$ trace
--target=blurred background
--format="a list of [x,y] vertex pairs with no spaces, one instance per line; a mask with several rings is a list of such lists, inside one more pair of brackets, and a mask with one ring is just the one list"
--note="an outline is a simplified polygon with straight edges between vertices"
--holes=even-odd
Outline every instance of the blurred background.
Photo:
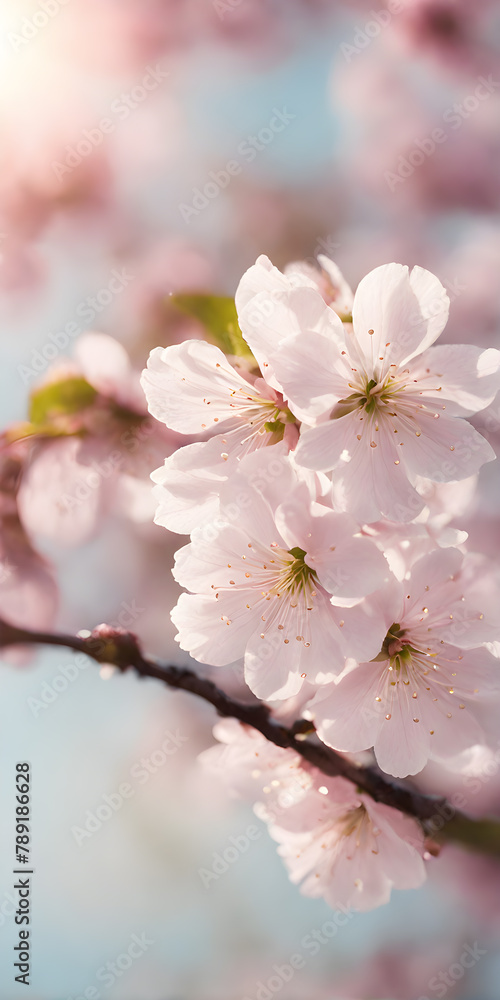
[[[123,345],[138,373],[152,348],[202,333],[168,301],[171,292],[196,291],[233,295],[242,272],[263,252],[278,266],[325,253],[336,261],[353,287],[369,269],[391,260],[428,267],[447,285],[452,304],[445,340],[500,347],[500,7],[492,0],[386,0],[345,3],[322,0],[0,0],[0,218],[1,428],[27,419],[29,393],[72,353],[91,381],[82,352],[86,330],[108,334]],[[0,997],[13,1000],[27,988],[12,981],[14,762],[29,759],[33,772],[33,955],[31,1000],[244,1000],[269,1000],[258,986],[301,948],[301,940],[331,916],[325,903],[302,897],[290,883],[272,842],[248,803],[237,801],[196,765],[196,754],[213,743],[214,713],[205,705],[131,676],[116,676],[65,650],[46,649],[32,657],[12,654],[2,665],[0,807]],[[152,434],[150,467],[125,469],[120,482],[79,501],[79,532],[63,532],[48,501],[58,474],[59,451],[47,449],[30,457],[17,506],[8,468],[1,477],[3,527],[19,516],[18,551],[1,542],[0,611],[29,623],[87,630],[104,621],[133,627],[148,651],[174,663],[189,663],[175,643],[169,613],[178,596],[169,570],[180,540],[153,524],[148,475],[179,442]],[[395,892],[389,906],[354,918],[281,991],[282,1000],[422,1000],[439,996],[496,1000],[499,980],[500,867],[449,847],[429,864],[429,882],[418,892]],[[456,522],[479,552],[499,554],[498,469],[494,464],[484,467],[477,492]],[[473,812],[500,811],[499,755],[468,776],[452,779]],[[262,833],[236,863],[207,886],[199,872],[253,823]],[[124,781],[133,787],[129,798],[88,836],[77,833]],[[484,955],[463,977],[435,980],[477,942]],[[135,934],[147,942],[140,958],[104,978],[99,972],[125,952]],[[500,410],[495,404],[475,422],[495,446],[499,442]],[[433,769],[418,777],[423,789],[450,788],[450,775]],[[240,676],[219,669],[218,682],[242,695]],[[177,741],[173,755],[157,755],[169,732]],[[107,359],[109,379],[124,361],[122,353]],[[8,459],[26,468],[22,447]]]

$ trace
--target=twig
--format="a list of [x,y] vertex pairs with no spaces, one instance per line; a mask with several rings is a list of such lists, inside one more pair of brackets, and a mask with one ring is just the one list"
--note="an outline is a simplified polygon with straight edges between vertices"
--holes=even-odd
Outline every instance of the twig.
[[0,619],[0,648],[16,644],[37,644],[68,647],[84,653],[99,663],[111,664],[122,671],[133,668],[141,678],[155,678],[175,689],[187,691],[210,703],[221,716],[232,717],[257,730],[268,740],[277,746],[290,749],[326,775],[344,777],[375,799],[416,819],[433,839],[455,841],[482,853],[500,856],[500,821],[488,818],[476,820],[459,811],[444,798],[423,794],[412,788],[391,781],[374,768],[362,766],[320,743],[315,736],[309,738],[311,727],[299,720],[287,728],[272,716],[266,704],[245,704],[232,698],[210,680],[202,677],[189,669],[161,663],[143,656],[137,637],[132,633],[102,624],[88,635],[68,635],[34,631],[11,625]]

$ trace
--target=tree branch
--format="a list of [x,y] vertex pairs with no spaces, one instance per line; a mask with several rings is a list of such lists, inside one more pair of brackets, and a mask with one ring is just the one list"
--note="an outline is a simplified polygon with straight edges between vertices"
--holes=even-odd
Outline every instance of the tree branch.
[[143,656],[136,635],[127,631],[102,625],[89,634],[69,635],[40,632],[17,627],[0,619],[0,648],[16,644],[37,644],[67,647],[84,653],[99,663],[111,664],[123,672],[132,667],[141,678],[150,677],[161,681],[172,688],[187,691],[210,703],[221,716],[232,717],[257,730],[268,740],[279,747],[290,749],[328,776],[342,776],[378,801],[399,810],[417,820],[433,840],[454,841],[480,852],[500,857],[500,820],[486,818],[476,820],[459,811],[444,798],[423,794],[412,788],[393,782],[375,768],[360,766],[319,742],[308,724],[302,719],[287,728],[272,716],[266,704],[245,704],[232,698],[210,680],[202,677],[189,669],[161,663]]

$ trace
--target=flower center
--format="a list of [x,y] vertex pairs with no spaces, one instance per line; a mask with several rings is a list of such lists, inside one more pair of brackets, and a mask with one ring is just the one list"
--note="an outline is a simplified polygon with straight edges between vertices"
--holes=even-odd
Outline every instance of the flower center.
[[262,434],[269,433],[273,434],[275,443],[283,440],[287,423],[296,423],[296,419],[286,405],[277,405],[275,400],[268,400],[263,397],[253,397],[252,400],[256,405],[241,412],[241,416],[246,424],[252,428],[252,433]]
[[361,802],[360,805],[348,811],[336,824],[336,828],[345,839],[353,838],[348,848],[347,860],[352,860],[353,856],[353,851],[357,849],[368,850],[376,856],[379,852],[376,838],[379,836],[380,832],[377,828],[373,826],[371,819],[364,805]]
[[416,652],[408,640],[403,640],[407,630],[401,628],[399,623],[393,623],[390,628],[385,638],[380,653],[370,662],[384,662],[389,660],[391,669],[399,669],[404,665],[410,665],[412,658],[412,652]]
[[[339,400],[333,409],[330,417],[336,419],[354,411],[361,409],[369,415],[381,410],[381,404],[393,404],[397,396],[401,394],[407,387],[407,383],[404,379],[396,378],[396,366],[392,365],[389,374],[379,383],[375,378],[365,379],[364,383],[349,383],[349,387],[356,390],[348,396]],[[407,374],[406,370],[403,375]]]
[[299,592],[304,594],[310,591],[311,587],[315,586],[317,582],[316,572],[309,567],[305,562],[305,551],[298,547],[294,547],[285,554],[292,559],[285,559],[284,563],[281,570],[278,586],[280,592],[285,591],[292,594]]

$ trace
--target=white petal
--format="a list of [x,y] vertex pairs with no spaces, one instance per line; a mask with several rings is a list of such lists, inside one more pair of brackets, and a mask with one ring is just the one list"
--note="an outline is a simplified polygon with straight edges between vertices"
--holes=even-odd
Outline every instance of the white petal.
[[413,599],[408,603],[408,613],[412,614],[414,607],[420,604],[425,592],[432,590],[434,600],[437,606],[443,601],[450,601],[449,591],[450,583],[456,594],[458,586],[453,584],[452,580],[460,571],[464,557],[461,551],[450,547],[445,550],[436,550],[424,556],[414,563],[409,581],[408,593],[411,593]]
[[382,423],[380,429],[371,436],[369,427],[365,430],[360,441],[350,442],[348,448],[351,460],[339,465],[333,478],[334,488],[334,503],[341,504],[342,509],[349,511],[361,522],[370,523],[378,520],[381,516],[394,521],[410,522],[424,508],[424,501],[409,482],[402,460],[401,450]]
[[152,473],[151,477],[157,485],[152,490],[158,505],[154,519],[156,523],[161,525],[172,531],[187,534],[203,524],[214,521],[219,511],[219,495],[220,487],[227,477],[229,458],[226,462],[220,455],[224,450],[220,435],[208,441],[191,444],[179,449],[171,456],[165,460],[165,465]]
[[[439,337],[447,322],[449,313],[450,302],[448,294],[436,275],[416,265],[410,273],[410,285],[417,298],[421,314],[428,323],[426,337],[418,346],[418,352],[423,351],[433,343]],[[407,355],[404,360],[408,360],[411,355]]]
[[[187,651],[199,662],[219,666],[223,666],[234,662],[243,656],[249,634],[253,627],[253,620],[245,606],[241,610],[241,594],[225,593],[219,602],[215,597],[181,594],[178,602],[171,612],[172,621],[178,629],[178,633],[175,637],[182,649]],[[232,624],[227,624],[228,619]]]
[[[465,416],[482,410],[493,401],[500,386],[500,352],[492,348],[485,350],[469,345],[441,345],[429,349],[415,360],[412,370],[412,377],[425,377],[425,383],[418,387],[422,389],[422,402],[432,399],[437,403],[445,403],[448,416]],[[427,390],[426,385],[432,386]]]
[[[266,545],[276,542],[286,548],[290,548],[280,536],[273,515],[285,496],[290,496],[297,491],[303,502],[309,507],[311,490],[310,485],[302,482],[299,478],[296,469],[289,459],[284,442],[269,448],[261,449],[245,456],[238,464],[237,472],[232,474],[227,484],[222,485],[220,491],[221,508],[230,518],[244,528],[251,537],[259,540]],[[235,505],[240,508],[240,512],[235,516]]]
[[378,664],[366,663],[356,666],[336,683],[324,691],[320,690],[309,706],[319,737],[326,745],[343,752],[357,752],[368,749],[374,745],[383,720],[382,707],[375,700],[379,686],[380,668]]
[[348,453],[352,446],[356,431],[355,417],[351,413],[342,417],[332,420],[314,427],[302,429],[297,447],[294,453],[295,461],[306,468],[319,472],[328,472],[337,467],[344,452]]
[[363,278],[355,292],[353,308],[353,324],[355,337],[365,358],[367,369],[372,372],[386,370],[391,363],[399,363],[418,349],[426,334],[428,325],[421,313],[417,297],[411,287],[408,267],[393,263],[378,267]]
[[[243,335],[259,364],[266,381],[281,391],[282,387],[281,379],[275,367],[275,355],[283,341],[288,338],[299,338],[299,343],[306,342],[313,333],[322,334],[330,340],[343,343],[344,333],[341,321],[333,311],[327,306],[319,293],[311,287],[292,288],[288,293],[271,296],[266,292],[259,293],[242,311],[238,317]],[[309,350],[307,367],[311,370],[312,392],[314,392],[314,376],[321,374],[316,358],[312,358]],[[284,395],[292,401],[293,397],[286,390]],[[323,350],[327,349],[328,345],[324,345]]]
[[239,315],[257,295],[264,292],[270,295],[285,293],[290,290],[291,284],[288,278],[274,266],[267,256],[261,254],[255,263],[243,274],[235,294],[235,304]]
[[420,772],[427,763],[430,754],[431,738],[429,729],[419,722],[414,724],[412,712],[421,712],[420,706],[410,710],[407,698],[403,700],[402,696],[395,696],[391,705],[390,719],[384,718],[383,723],[380,727],[374,746],[375,755],[378,763],[382,770],[393,776],[402,778]]
[[380,863],[386,875],[397,889],[417,888],[426,880],[425,865],[422,856],[424,845],[424,838],[422,829],[416,821],[388,806],[375,801],[364,795],[362,799],[374,825],[382,831],[378,844]]
[[256,696],[264,700],[283,699],[290,697],[298,693],[302,685],[301,670],[293,645],[285,645],[284,640],[276,634],[274,638],[266,634],[262,640],[259,632],[255,630],[249,640],[245,656],[245,681]]
[[405,469],[411,477],[422,476],[437,482],[447,482],[465,479],[477,473],[483,464],[495,459],[495,452],[489,443],[467,421],[457,417],[448,417],[437,409],[435,413],[425,410],[420,410],[417,417],[420,436],[415,433],[414,424],[399,416],[398,425],[400,432],[397,439],[404,444],[400,449]]
[[150,413],[172,429],[186,434],[199,433],[208,428],[217,429],[217,423],[234,418],[240,412],[235,405],[235,400],[243,407],[252,406],[253,393],[251,384],[243,379],[229,363],[223,353],[215,346],[202,341],[190,340],[178,345],[154,349],[149,356],[147,369],[142,373],[141,384],[146,396]]
[[407,267],[399,264],[387,264],[373,270],[360,283],[354,297],[353,318],[355,336],[372,371],[386,371],[391,363],[400,364],[428,346],[438,337],[447,320],[449,304],[448,296],[438,279],[429,272],[417,267],[409,274]]
[[[321,516],[311,517],[308,524],[309,530],[303,541],[303,546],[306,552],[305,560],[308,566],[315,570],[320,582],[333,597],[332,603],[336,603],[335,598],[347,598],[360,599],[380,587],[389,576],[388,564],[380,551],[368,539],[354,536],[359,530],[358,524],[348,515],[336,513],[322,509]],[[291,505],[282,504],[282,509],[289,519],[294,516],[299,524],[299,511],[293,511]]]
[[309,422],[332,409],[335,403],[349,395],[351,391],[348,385],[349,376],[341,355],[343,345],[331,337],[312,331],[285,339],[273,358],[273,369],[293,412],[302,420]]

